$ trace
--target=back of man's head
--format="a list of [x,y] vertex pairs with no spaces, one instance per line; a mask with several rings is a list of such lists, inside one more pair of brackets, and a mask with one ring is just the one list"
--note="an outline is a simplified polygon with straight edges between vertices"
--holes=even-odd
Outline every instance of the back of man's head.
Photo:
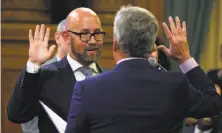
[[66,20],[65,19],[63,20],[58,24],[57,28],[57,32],[61,32],[65,31],[65,26]]
[[120,51],[126,54],[131,57],[144,57],[144,55],[151,51],[156,38],[157,33],[159,28],[158,23],[154,15],[147,10],[139,7],[131,6],[123,6],[117,13],[115,17],[114,24],[114,37],[117,42],[119,46]]
[[57,27],[57,31],[55,32],[54,37],[58,46],[57,49],[57,58],[58,60],[62,59],[66,54],[67,56],[67,54],[69,50],[69,46],[64,40],[62,35],[65,30],[65,27],[66,19],[63,20],[59,23]]

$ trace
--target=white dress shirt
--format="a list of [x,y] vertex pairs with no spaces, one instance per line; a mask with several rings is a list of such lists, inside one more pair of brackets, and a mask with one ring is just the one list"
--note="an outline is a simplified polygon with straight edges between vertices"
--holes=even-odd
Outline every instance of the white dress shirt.
[[[71,67],[71,68],[73,71],[75,77],[77,81],[80,81],[85,79],[86,78],[84,74],[82,72],[78,71],[75,71],[79,68],[83,67],[83,65],[78,62],[70,57],[69,53],[67,56],[67,58],[68,62]],[[39,72],[40,68],[40,66],[33,63],[29,61],[27,63],[27,67],[26,69],[28,73],[35,73]],[[93,69],[94,70],[96,71],[92,74],[95,75],[98,73],[98,70],[96,66],[96,63],[93,63],[88,66]]]
[[[67,56],[67,59],[74,73],[76,80],[79,81],[84,80],[86,78],[84,74],[82,72],[78,71],[76,71],[77,69],[83,67],[83,65],[78,62],[70,57],[69,53]],[[93,76],[95,76],[98,72],[96,65],[96,63],[93,63],[88,66],[93,69],[94,70],[96,71],[94,73],[93,71]]]
[[56,56],[57,61],[60,61],[61,59],[58,55],[57,53]]
[[205,131],[201,131],[197,126],[196,124],[195,128],[194,133],[212,133],[210,132],[214,129],[209,129]]

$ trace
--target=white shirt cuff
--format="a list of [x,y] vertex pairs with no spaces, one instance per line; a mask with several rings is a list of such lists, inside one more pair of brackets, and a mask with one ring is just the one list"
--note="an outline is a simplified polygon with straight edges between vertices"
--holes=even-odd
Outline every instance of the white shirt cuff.
[[184,74],[188,72],[192,69],[198,66],[199,66],[197,62],[196,62],[194,58],[191,58],[189,59],[183,63],[179,66],[181,70]]
[[41,66],[35,64],[29,61],[28,60],[27,65],[26,71],[29,73],[38,73],[40,69]]

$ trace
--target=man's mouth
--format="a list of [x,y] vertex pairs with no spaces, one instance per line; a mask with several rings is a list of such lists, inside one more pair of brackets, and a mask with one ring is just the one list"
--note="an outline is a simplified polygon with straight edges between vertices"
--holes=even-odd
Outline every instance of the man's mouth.
[[97,51],[98,49],[99,48],[96,48],[92,49],[88,49],[85,51]]
[[95,48],[93,49],[88,49],[86,50],[88,54],[96,54],[98,49],[99,48]]

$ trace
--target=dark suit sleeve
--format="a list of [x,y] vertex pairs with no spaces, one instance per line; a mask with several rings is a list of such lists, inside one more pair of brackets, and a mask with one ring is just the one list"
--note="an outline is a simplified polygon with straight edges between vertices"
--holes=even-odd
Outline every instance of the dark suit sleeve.
[[208,76],[214,84],[218,84],[219,83],[219,79],[217,74],[219,70],[220,69],[215,69],[217,70],[212,70],[207,73]]
[[[185,77],[184,79],[180,86],[181,89],[184,89],[180,91],[183,92],[186,90],[185,94],[180,94],[181,97],[188,96],[188,100],[186,101],[185,101],[188,112],[188,116],[185,117],[193,117],[198,118],[205,117],[209,117],[217,115],[221,110],[221,100],[220,96],[216,93],[216,90],[214,85],[208,77],[200,67],[196,67],[188,72],[186,75],[187,79]],[[187,96],[186,94],[187,92]]]
[[29,121],[34,118],[37,114],[39,110],[39,103],[38,103],[41,92],[41,87],[39,83],[40,75],[40,73],[32,74],[25,71],[27,70],[24,70],[21,75],[16,84],[10,99],[8,105],[7,110],[8,118],[11,122],[18,123],[24,123]]
[[68,119],[67,127],[65,133],[88,133],[87,126],[86,127],[87,123],[86,118],[86,113],[83,107],[83,93],[84,89],[81,83],[82,82],[77,82],[74,87],[74,89],[71,102],[69,114]]

